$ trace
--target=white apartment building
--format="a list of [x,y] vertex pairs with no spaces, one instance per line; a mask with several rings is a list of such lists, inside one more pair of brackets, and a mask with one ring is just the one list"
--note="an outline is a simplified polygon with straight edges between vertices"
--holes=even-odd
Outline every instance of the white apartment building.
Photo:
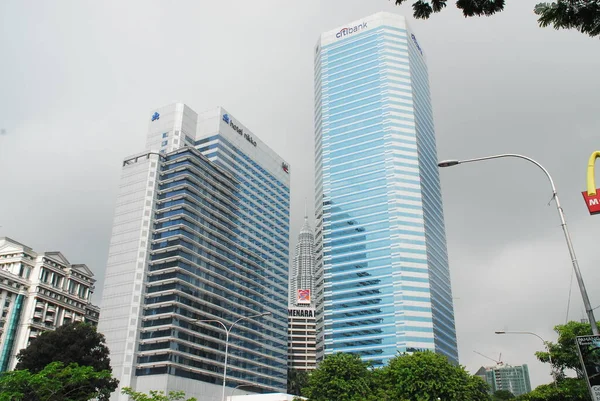
[[19,351],[29,345],[30,341],[43,331],[54,330],[59,326],[73,322],[85,322],[97,326],[100,309],[90,303],[90,297],[94,289],[94,281],[93,274],[85,264],[72,264],[59,252],[51,252],[37,253],[27,246],[6,237],[0,237],[0,305],[2,312],[0,319],[0,372],[14,369],[17,362],[16,356]]

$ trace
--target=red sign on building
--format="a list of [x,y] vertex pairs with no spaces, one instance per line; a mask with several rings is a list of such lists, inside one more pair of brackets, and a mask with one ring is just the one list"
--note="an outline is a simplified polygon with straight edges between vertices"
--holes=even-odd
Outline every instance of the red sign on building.
[[590,215],[600,214],[600,189],[596,189],[596,193],[593,195],[588,195],[588,191],[583,191],[582,193],[589,211]]
[[591,215],[600,214],[600,189],[597,189],[595,183],[595,163],[597,158],[600,158],[600,151],[597,151],[591,154],[588,164],[587,173],[587,191],[583,191],[582,194],[586,203],[586,205]]

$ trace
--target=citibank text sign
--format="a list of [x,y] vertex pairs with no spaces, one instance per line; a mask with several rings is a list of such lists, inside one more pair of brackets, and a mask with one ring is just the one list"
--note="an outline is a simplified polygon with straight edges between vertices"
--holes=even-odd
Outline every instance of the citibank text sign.
[[595,163],[597,158],[600,158],[600,151],[597,151],[591,154],[588,164],[587,171],[587,191],[583,191],[582,194],[586,203],[586,205],[591,215],[600,214],[600,189],[596,189],[595,176]]

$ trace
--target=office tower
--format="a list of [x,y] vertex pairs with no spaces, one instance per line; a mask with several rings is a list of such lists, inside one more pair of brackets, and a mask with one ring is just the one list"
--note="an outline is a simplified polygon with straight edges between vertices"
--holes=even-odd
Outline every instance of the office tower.
[[[184,104],[174,104],[150,112],[146,151],[125,159],[117,203],[103,296],[103,314],[98,328],[107,338],[114,373],[123,386],[131,386],[139,391],[158,390],[181,390],[202,400],[220,400],[226,349],[228,344],[227,394],[238,385],[255,392],[283,391],[286,387],[289,212],[289,167],[281,158],[224,109],[218,108],[199,115]],[[225,331],[219,323],[205,320],[217,320],[229,327],[237,321],[227,341]],[[128,399],[115,393],[113,399]],[[272,316],[255,317],[265,312]]]
[[17,363],[16,356],[20,350],[27,347],[32,339],[44,331],[53,330],[64,324],[75,322],[84,322],[97,326],[100,309],[89,301],[94,288],[93,274],[85,264],[71,264],[61,252],[36,253],[32,248],[4,236],[0,240],[0,304],[2,308],[2,316],[0,320],[0,372],[14,369]]
[[295,250],[290,281],[290,307],[288,311],[288,368],[298,370],[310,370],[316,368],[316,333],[314,304],[312,300],[314,278],[315,258],[314,235],[308,223],[308,217],[305,210],[304,224],[301,228]]
[[290,305],[313,305],[312,298],[314,287],[315,254],[314,235],[308,223],[308,217],[305,211],[304,222],[299,233],[292,265],[292,273],[290,277]]
[[458,359],[450,279],[427,67],[423,50],[402,16],[381,12],[321,34],[315,50],[315,159],[316,187],[315,192],[317,265],[316,270],[317,356],[338,352],[355,353],[379,366],[398,353],[424,349],[435,350],[456,363]]
[[312,370],[316,368],[316,338],[315,307],[290,306],[288,312],[288,368],[296,370]]
[[527,364],[516,366],[502,365],[491,367],[482,367],[474,374],[480,377],[488,383],[490,387],[490,393],[500,390],[510,391],[515,397],[526,393],[531,392],[531,385]]

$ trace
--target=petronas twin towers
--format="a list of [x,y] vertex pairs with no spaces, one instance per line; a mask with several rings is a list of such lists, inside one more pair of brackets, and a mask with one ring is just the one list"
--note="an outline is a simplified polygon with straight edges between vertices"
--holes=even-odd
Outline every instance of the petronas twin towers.
[[307,306],[314,305],[313,298],[315,262],[315,245],[313,232],[308,222],[308,217],[305,212],[304,222],[299,234],[292,266],[292,271],[290,277],[290,290],[289,301],[290,305],[303,306]]

